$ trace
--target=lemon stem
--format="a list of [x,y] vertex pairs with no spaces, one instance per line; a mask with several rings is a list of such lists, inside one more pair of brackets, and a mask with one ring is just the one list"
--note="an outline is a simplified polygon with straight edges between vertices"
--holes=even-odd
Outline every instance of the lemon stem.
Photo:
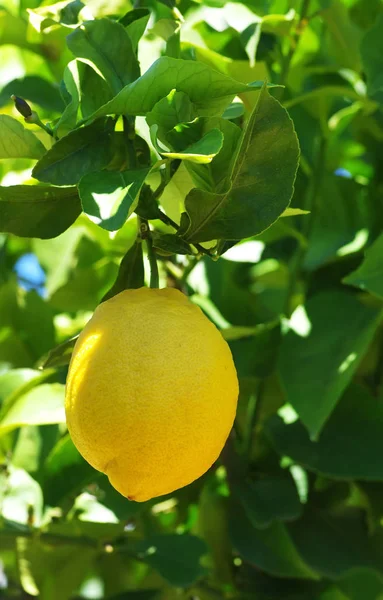
[[139,227],[141,239],[145,240],[146,244],[147,252],[150,268],[150,282],[149,284],[151,288],[159,288],[159,274],[157,261],[150,230],[149,225],[147,220],[139,217]]

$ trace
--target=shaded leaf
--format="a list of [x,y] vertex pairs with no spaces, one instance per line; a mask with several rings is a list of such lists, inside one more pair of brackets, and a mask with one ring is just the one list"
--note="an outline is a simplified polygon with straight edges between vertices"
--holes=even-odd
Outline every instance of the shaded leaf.
[[69,496],[74,496],[79,493],[84,486],[91,481],[93,481],[100,476],[83,458],[76,449],[69,435],[65,435],[54,447],[48,456],[44,464],[42,481],[42,485],[46,502],[54,506],[59,505]]
[[39,159],[45,154],[46,150],[44,146],[36,136],[22,125],[19,121],[7,115],[0,115],[0,159],[11,158],[30,158]]
[[133,50],[137,52],[138,43],[144,33],[150,17],[150,11],[145,8],[137,8],[130,11],[118,21],[126,28],[132,43]]
[[367,79],[368,92],[371,97],[375,97],[381,102],[383,102],[383,39],[382,35],[383,19],[383,15],[379,15],[374,25],[365,35],[362,40],[360,47],[360,51],[364,69]]
[[211,129],[198,141],[179,152],[164,152],[157,148],[160,153],[168,158],[177,159],[181,159],[199,164],[206,164],[211,162],[221,149],[223,144],[223,135],[219,129]]
[[336,479],[358,479],[376,481],[383,481],[383,465],[375,458],[383,453],[383,441],[381,433],[383,425],[383,408],[379,402],[369,394],[367,390],[360,387],[351,386],[345,393],[326,423],[317,442],[311,441],[304,426],[298,421],[286,425],[279,416],[274,415],[266,425],[266,431],[279,454],[289,456],[296,462],[311,470]]
[[382,563],[379,548],[381,541],[378,536],[370,536],[362,511],[352,509],[343,515],[331,515],[322,511],[308,508],[302,518],[289,525],[289,530],[296,546],[309,565],[319,573],[329,578],[334,579],[346,574],[352,569],[364,567],[383,573]]
[[73,349],[78,337],[78,335],[60,344],[54,348],[46,355],[39,361],[38,365],[40,369],[52,368],[69,364]]
[[130,214],[135,210],[136,202],[141,188],[150,169],[140,169],[120,172],[116,171],[101,171],[89,173],[82,178],[79,184],[79,192],[81,199],[84,212],[90,217],[93,222],[110,231],[115,231],[121,228]]
[[155,104],[150,112],[146,116],[146,120],[149,126],[157,125],[158,129],[157,134],[160,140],[166,142],[166,133],[175,127],[178,123],[187,123],[193,121],[197,116],[197,111],[187,94],[176,90],[172,89],[166,97],[162,98]]
[[259,234],[276,220],[288,206],[292,193],[298,163],[299,149],[292,122],[284,108],[272,97],[264,86],[244,134],[231,171],[232,185],[225,193],[215,194],[195,189],[190,192],[185,201],[185,206],[190,222],[185,236],[188,241],[198,242],[221,238],[228,239],[239,239]]
[[110,159],[110,122],[101,119],[83,128],[74,130],[57,142],[34,167],[32,174],[38,180],[56,185],[66,185],[77,184],[83,176],[90,172],[102,168],[107,165]]
[[167,234],[154,231],[152,232],[153,246],[165,252],[177,254],[193,254],[190,245],[188,244],[181,238],[175,234]]
[[102,301],[105,301],[126,289],[136,289],[144,286],[145,282],[143,256],[142,243],[141,239],[137,239],[131,248],[126,253],[121,262],[116,280],[112,287],[103,298]]
[[174,534],[170,535],[165,535],[149,536],[144,540],[136,545],[136,550],[142,559],[152,567],[159,571],[162,576],[173,585],[177,587],[187,587],[204,575],[205,570],[200,564],[200,559],[207,550],[206,544],[200,538],[187,534],[179,535]]
[[306,579],[317,579],[318,577],[313,569],[304,561],[284,524],[277,522],[265,529],[255,529],[248,516],[238,505],[234,505],[229,522],[231,538],[234,547],[241,557],[256,567],[272,575],[280,577],[296,577]]
[[9,103],[11,95],[15,95],[21,97],[26,100],[37,104],[43,108],[57,112],[64,110],[64,104],[59,91],[59,86],[37,75],[28,75],[24,77],[12,80],[3,87],[0,94],[0,107]]
[[252,525],[258,529],[264,529],[268,527],[275,521],[290,521],[298,518],[302,511],[302,506],[300,502],[296,487],[289,473],[287,472],[280,475],[267,475],[255,480],[239,480],[234,483],[232,491],[236,495]]
[[279,359],[279,368],[282,384],[286,392],[287,400],[295,409],[308,430],[312,439],[316,439],[353,375],[356,368],[371,341],[381,316],[379,311],[363,304],[353,295],[338,291],[331,291],[321,293],[309,299],[305,308],[307,313],[309,330],[307,337],[301,337],[291,330],[283,339]]
[[347,284],[355,285],[376,295],[383,299],[383,234],[381,234],[375,241],[370,248],[366,249],[365,258],[360,267],[343,279],[343,282]]
[[139,77],[139,67],[130,38],[124,27],[119,23],[106,18],[102,18],[83,23],[67,37],[67,44],[72,53],[78,58],[84,59],[103,76],[110,85],[115,95],[126,85],[132,82]]
[[217,117],[213,117],[208,119],[203,119],[202,130],[205,134],[213,129],[219,130],[223,136],[223,144],[220,151],[209,164],[199,164],[188,162],[186,164],[188,170],[192,177],[196,187],[211,192],[218,192],[225,191],[230,183],[228,180],[230,176],[230,167],[234,156],[236,152],[241,134],[241,130],[238,126],[223,118]]
[[18,186],[0,187],[0,230],[24,237],[51,238],[58,236],[68,228],[77,218],[81,212],[81,205],[76,187],[58,188],[60,187],[16,185]]

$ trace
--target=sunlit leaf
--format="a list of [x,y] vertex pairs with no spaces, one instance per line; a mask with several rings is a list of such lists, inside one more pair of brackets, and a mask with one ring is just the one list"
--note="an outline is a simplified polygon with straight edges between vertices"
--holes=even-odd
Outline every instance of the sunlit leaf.
[[27,129],[17,120],[7,115],[0,115],[0,159],[11,158],[33,158],[38,159],[42,157],[46,150],[42,143],[31,131]]

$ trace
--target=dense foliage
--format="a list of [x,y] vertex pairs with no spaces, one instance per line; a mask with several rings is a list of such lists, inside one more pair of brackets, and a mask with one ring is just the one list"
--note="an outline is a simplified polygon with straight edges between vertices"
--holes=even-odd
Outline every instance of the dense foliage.
[[[66,0],[52,5],[38,0],[2,0],[0,12],[0,324],[0,598],[40,598],[44,600],[94,599],[383,600],[383,232],[383,6],[380,0],[312,0],[174,1]],[[99,303],[124,289],[145,284],[178,287],[203,309],[230,343],[240,380],[240,399],[235,427],[217,464],[200,480],[170,496],[143,503],[128,502],[79,456],[66,430],[63,403],[67,367],[76,337]]]

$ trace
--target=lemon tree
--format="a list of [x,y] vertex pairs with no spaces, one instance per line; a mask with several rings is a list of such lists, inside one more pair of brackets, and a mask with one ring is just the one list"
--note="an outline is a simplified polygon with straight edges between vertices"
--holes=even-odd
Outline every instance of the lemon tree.
[[382,201],[383,6],[379,0],[212,0],[74,1],[4,0],[0,8],[0,596],[3,600],[34,598],[45,600],[383,600],[382,526],[383,504]]

